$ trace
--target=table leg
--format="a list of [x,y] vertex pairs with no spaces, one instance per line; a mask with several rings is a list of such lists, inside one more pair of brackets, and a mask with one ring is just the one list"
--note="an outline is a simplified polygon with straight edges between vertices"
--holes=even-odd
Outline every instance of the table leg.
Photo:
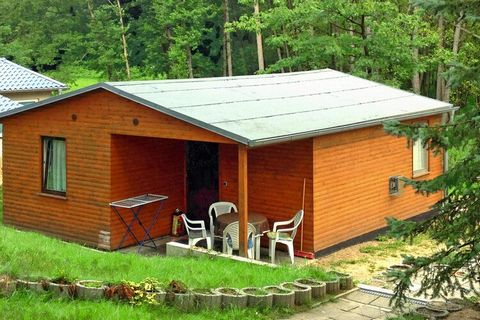
[[[142,227],[145,232],[145,234],[141,242],[140,241],[140,246],[144,246],[145,241],[147,238],[151,240],[153,244],[154,248],[158,248],[157,247],[154,241],[150,235],[150,232],[153,227],[156,223],[158,219],[160,212],[163,206],[163,201],[162,201],[155,212],[149,227],[146,229],[145,229],[142,224]],[[140,211],[139,209],[138,213],[138,215]]]
[[255,258],[256,260],[260,260],[260,239],[261,241],[260,237],[256,237],[255,242]]
[[118,246],[117,245],[117,250],[120,249],[125,239],[127,234],[130,234],[135,241],[136,241],[137,245],[139,244],[139,240],[137,239],[135,235],[131,229],[135,220],[136,220],[135,215],[134,218],[129,222],[131,223],[127,224],[116,207],[113,207],[114,210],[121,220],[126,227],[127,229],[123,236],[122,237],[120,242]]

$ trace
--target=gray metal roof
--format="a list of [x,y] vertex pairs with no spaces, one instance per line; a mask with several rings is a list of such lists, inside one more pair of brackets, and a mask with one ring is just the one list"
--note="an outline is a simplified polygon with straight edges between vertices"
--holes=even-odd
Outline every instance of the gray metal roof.
[[63,89],[67,89],[66,85],[62,83],[28,69],[12,62],[6,59],[0,57],[0,92],[36,91],[42,90],[49,91]]
[[394,119],[411,119],[450,111],[454,109],[451,104],[421,96],[329,69],[313,71],[266,75],[195,79],[116,82],[108,82],[92,86],[60,96],[51,98],[10,112],[0,113],[0,118],[16,113],[34,108],[86,92],[102,88],[174,117],[248,145],[253,146],[309,137],[380,124],[384,121]]
[[22,104],[16,102],[4,96],[0,95],[0,114],[4,112],[13,110],[22,106]]

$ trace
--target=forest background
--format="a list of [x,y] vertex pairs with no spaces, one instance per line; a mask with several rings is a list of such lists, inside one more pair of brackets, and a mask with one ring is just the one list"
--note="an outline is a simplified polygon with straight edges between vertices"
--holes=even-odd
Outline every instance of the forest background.
[[75,88],[100,81],[228,76],[260,73],[289,72],[326,68],[331,68],[442,100],[461,106],[469,101],[468,96],[478,96],[479,88],[467,81],[453,91],[449,89],[445,78],[454,61],[467,67],[479,63],[474,57],[480,57],[479,24],[470,23],[461,12],[448,15],[438,15],[416,6],[406,0],[127,0],[31,0],[4,1],[0,2],[0,55],[32,69],[49,75]]

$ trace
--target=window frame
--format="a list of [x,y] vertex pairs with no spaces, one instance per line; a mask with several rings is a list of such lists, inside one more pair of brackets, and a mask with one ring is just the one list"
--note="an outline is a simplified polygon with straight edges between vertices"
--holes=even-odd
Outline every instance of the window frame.
[[[47,136],[41,136],[41,192],[44,194],[54,195],[57,196],[66,197],[67,191],[67,145],[65,137]],[[45,165],[46,159],[44,159],[45,149],[45,143],[46,139],[59,140],[64,142],[65,146],[65,191],[61,191],[53,190],[48,189],[46,185],[47,181],[45,173]]]
[[[423,141],[417,139],[417,140],[412,141],[412,177],[415,178],[429,174],[430,170],[430,150],[427,148],[423,146]],[[425,151],[425,167],[420,169],[415,170],[415,149],[416,151],[415,145],[419,140],[422,145],[422,149],[424,153]]]

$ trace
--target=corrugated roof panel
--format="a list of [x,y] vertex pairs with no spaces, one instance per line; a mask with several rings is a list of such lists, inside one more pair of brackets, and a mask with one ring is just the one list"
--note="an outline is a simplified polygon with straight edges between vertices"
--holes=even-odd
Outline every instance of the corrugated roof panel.
[[66,85],[57,81],[16,64],[4,58],[0,58],[0,92],[30,91],[37,90],[50,90],[67,89]]

